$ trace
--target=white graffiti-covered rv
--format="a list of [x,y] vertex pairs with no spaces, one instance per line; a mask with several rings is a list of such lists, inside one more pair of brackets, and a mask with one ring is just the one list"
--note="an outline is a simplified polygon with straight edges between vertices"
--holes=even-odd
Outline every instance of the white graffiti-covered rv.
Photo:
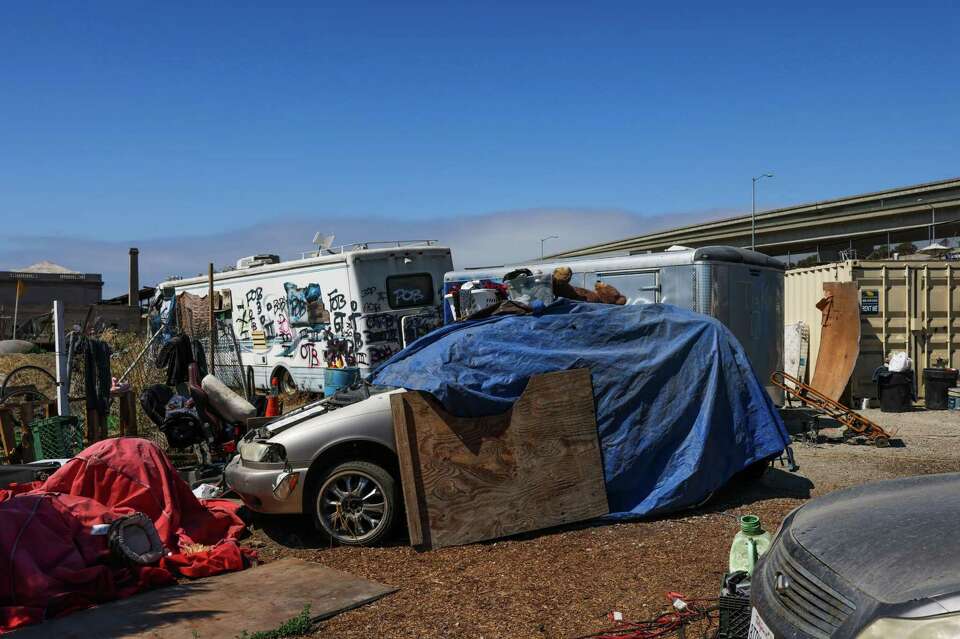
[[[275,255],[241,259],[235,269],[214,274],[214,287],[221,301],[220,319],[229,319],[240,344],[242,363],[254,386],[265,390],[276,377],[283,390],[323,391],[326,368],[358,367],[362,375],[400,350],[408,342],[441,323],[440,309],[444,273],[452,269],[451,251],[431,241],[364,243],[322,251],[302,259],[281,262]],[[167,300],[183,292],[207,296],[209,281],[204,277],[166,281],[158,286]]]

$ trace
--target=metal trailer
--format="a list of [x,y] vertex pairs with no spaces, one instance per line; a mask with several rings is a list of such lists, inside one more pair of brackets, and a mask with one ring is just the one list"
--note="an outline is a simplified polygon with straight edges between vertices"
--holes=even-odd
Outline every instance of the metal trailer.
[[[586,259],[572,259],[469,269],[449,272],[444,277],[444,295],[465,282],[475,280],[501,282],[504,275],[518,267],[548,273],[560,266],[570,267],[573,272],[572,285],[592,290],[598,280],[616,287],[627,299],[629,304],[666,303],[714,317],[730,329],[743,346],[756,374],[777,406],[782,404],[782,391],[770,382],[771,374],[782,369],[784,332],[784,265],[778,260],[750,250],[724,246],[712,246],[645,254]],[[444,322],[454,321],[450,309],[444,304]]]
[[[327,368],[359,367],[361,376],[398,351],[410,341],[441,324],[442,275],[453,267],[450,249],[428,241],[371,242],[324,250],[301,259],[282,262],[275,256],[259,256],[238,260],[237,269],[214,274],[215,297],[222,301],[217,317],[230,319],[240,344],[241,360],[255,388],[268,389],[273,378],[278,378],[284,391],[304,390],[322,393]],[[200,296],[208,295],[209,278],[196,277],[169,281],[157,285],[166,300],[184,292]]]

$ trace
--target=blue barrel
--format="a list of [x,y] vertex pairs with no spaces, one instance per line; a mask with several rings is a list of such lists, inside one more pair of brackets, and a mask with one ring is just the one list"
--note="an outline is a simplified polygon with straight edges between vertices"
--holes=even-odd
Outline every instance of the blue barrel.
[[339,390],[349,387],[360,381],[360,371],[358,367],[345,367],[343,368],[326,368],[324,374],[324,396],[327,397],[331,396]]

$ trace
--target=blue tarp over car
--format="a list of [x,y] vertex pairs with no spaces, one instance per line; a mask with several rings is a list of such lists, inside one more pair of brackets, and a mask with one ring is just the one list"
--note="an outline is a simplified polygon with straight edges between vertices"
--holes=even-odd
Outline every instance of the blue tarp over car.
[[376,369],[370,378],[373,383],[429,392],[451,413],[461,416],[482,416],[504,412],[520,397],[531,375],[585,367],[591,369],[596,411],[611,518],[627,518],[674,511],[699,503],[752,463],[780,454],[790,442],[785,427],[736,338],[717,319],[664,304],[620,306],[578,303],[561,299],[530,316],[503,315],[445,326],[418,340]]

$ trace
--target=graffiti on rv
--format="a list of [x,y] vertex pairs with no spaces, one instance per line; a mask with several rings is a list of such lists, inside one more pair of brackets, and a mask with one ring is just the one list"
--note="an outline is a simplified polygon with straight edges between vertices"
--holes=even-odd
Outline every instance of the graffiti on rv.
[[[258,341],[268,350],[279,347],[275,354],[311,368],[361,366],[373,366],[387,359],[401,349],[400,323],[396,316],[381,311],[387,306],[387,293],[373,286],[362,289],[359,301],[349,300],[345,293],[335,288],[323,293],[319,284],[314,282],[303,285],[285,281],[283,295],[275,297],[265,294],[262,287],[254,287],[247,290],[236,305],[235,327],[239,337],[244,340]],[[404,299],[411,299],[407,291],[403,291]]]
[[422,290],[418,288],[398,288],[393,291],[394,297],[394,303],[398,305],[409,305],[419,303],[425,301],[425,296]]

